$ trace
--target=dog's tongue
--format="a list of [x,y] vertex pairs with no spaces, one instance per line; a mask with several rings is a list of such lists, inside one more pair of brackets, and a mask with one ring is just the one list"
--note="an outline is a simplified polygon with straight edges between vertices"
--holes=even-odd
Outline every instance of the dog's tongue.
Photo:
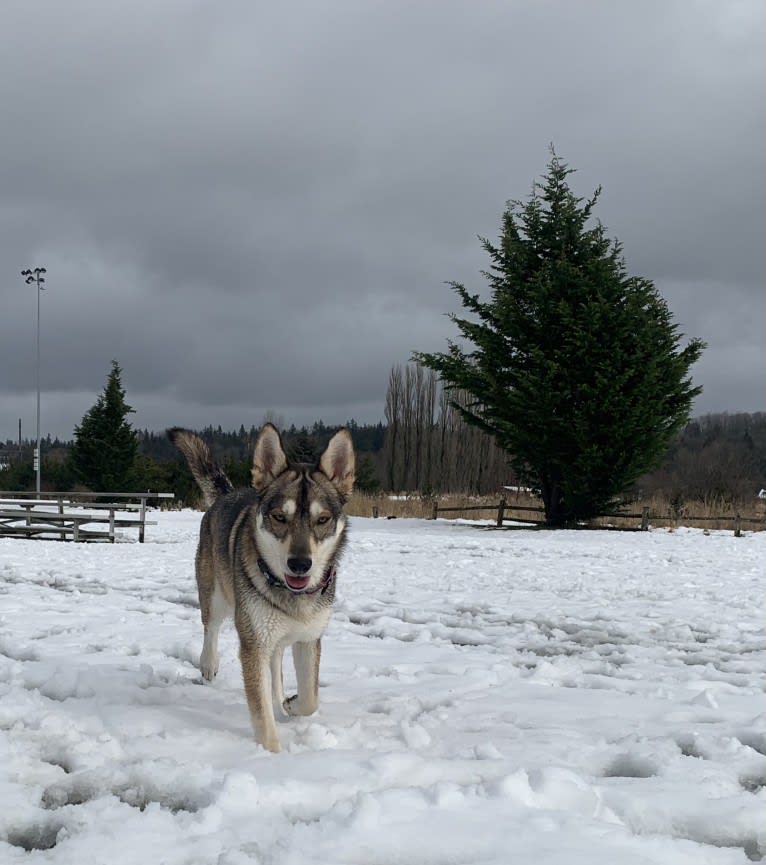
[[309,576],[296,576],[288,574],[285,574],[285,580],[290,588],[297,590],[304,589],[309,584],[310,578]]

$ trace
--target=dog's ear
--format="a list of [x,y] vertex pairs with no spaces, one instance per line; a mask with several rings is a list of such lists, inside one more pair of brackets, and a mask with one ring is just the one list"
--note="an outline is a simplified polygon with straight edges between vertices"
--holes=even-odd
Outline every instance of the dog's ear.
[[259,492],[263,491],[274,479],[287,469],[288,463],[279,432],[271,423],[267,423],[262,427],[256,442],[253,457],[253,465],[251,471],[253,487]]
[[351,435],[347,429],[342,428],[331,438],[319,461],[319,468],[324,473],[343,496],[348,496],[351,492],[355,478],[355,457]]

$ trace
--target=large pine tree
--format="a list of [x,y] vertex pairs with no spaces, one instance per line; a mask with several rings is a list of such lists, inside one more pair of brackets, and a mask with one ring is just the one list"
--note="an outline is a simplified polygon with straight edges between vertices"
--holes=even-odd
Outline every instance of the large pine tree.
[[97,492],[131,492],[135,476],[134,472],[138,445],[136,435],[126,417],[134,411],[125,401],[125,393],[121,381],[121,369],[117,361],[113,361],[105,389],[74,431],[74,441],[70,451],[70,464],[79,482]]
[[620,243],[609,239],[601,223],[590,224],[600,189],[587,201],[574,195],[566,180],[572,171],[554,152],[542,181],[535,184],[528,202],[508,202],[498,245],[480,239],[492,265],[484,275],[492,292],[488,301],[468,292],[462,284],[450,283],[473,318],[451,317],[470,349],[449,340],[446,353],[415,353],[415,359],[438,372],[446,387],[468,391],[474,397],[467,405],[455,404],[466,421],[491,433],[506,452],[520,480],[541,491],[548,525],[559,526],[605,513],[619,493],[656,464],[680,427],[686,422],[693,399],[702,389],[693,386],[688,371],[705,346],[694,338],[683,348],[669,308],[649,279],[627,275]]

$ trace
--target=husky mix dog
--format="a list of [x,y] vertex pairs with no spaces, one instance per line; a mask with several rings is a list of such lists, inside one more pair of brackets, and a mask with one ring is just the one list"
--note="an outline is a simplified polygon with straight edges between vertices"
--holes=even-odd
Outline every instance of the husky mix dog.
[[[200,666],[203,677],[212,681],[218,670],[218,633],[224,618],[233,615],[238,634],[245,690],[256,741],[272,752],[281,750],[275,722],[275,710],[289,716],[313,714],[318,706],[318,678],[322,635],[329,620],[336,589],[336,571],[346,538],[346,518],[342,509],[354,483],[355,459],[350,433],[342,428],[331,439],[315,467],[288,461],[277,429],[267,422],[259,433],[253,455],[252,488],[235,490],[205,443],[196,435],[179,427],[168,430],[169,440],[182,452],[203,495],[207,510],[202,519],[196,559],[196,576],[204,635]],[[285,699],[282,674],[282,658],[285,647],[292,646],[298,694]]]

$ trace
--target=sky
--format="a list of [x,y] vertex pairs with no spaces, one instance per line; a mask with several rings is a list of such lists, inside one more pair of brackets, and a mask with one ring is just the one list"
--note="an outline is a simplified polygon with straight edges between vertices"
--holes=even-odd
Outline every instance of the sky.
[[578,196],[604,188],[595,215],[622,244],[629,272],[654,280],[684,334],[709,343],[692,376],[703,388],[692,414],[764,410],[766,402],[766,255],[766,7],[761,0],[648,0],[614,3],[609,0],[480,0],[476,2],[391,0],[214,4],[197,0],[38,0],[5,0],[0,15],[0,104],[4,134],[0,157],[0,440],[35,435],[37,291],[20,276],[22,268],[47,267],[46,289],[41,294],[41,433],[67,438],[103,389],[113,358],[120,363],[134,427],[161,430],[170,425],[248,427],[269,417],[288,424],[382,420],[388,373],[416,350],[440,350],[457,333],[445,314],[460,307],[446,283],[455,279],[481,294],[487,260],[477,237],[497,238],[506,201],[526,198],[548,165],[550,144],[576,172],[569,180]]

